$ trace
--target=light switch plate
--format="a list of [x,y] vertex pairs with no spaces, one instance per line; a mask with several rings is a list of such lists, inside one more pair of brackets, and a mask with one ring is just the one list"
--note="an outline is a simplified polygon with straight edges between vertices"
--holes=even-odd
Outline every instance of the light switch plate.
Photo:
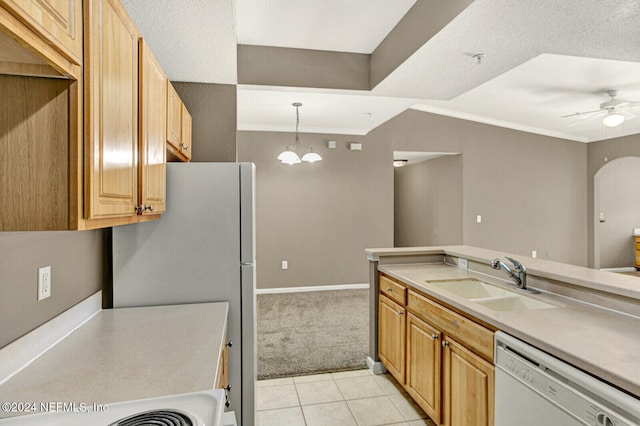
[[458,267],[462,269],[468,269],[468,259],[458,258]]

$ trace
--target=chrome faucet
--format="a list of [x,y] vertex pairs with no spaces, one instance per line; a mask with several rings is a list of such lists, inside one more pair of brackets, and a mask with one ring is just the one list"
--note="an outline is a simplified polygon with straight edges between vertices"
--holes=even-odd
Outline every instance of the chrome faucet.
[[517,287],[524,290],[527,290],[526,283],[526,267],[516,260],[510,257],[506,257],[513,265],[515,273],[503,262],[499,259],[495,259],[491,261],[491,268],[498,270],[502,269],[506,271],[513,280],[516,286]]

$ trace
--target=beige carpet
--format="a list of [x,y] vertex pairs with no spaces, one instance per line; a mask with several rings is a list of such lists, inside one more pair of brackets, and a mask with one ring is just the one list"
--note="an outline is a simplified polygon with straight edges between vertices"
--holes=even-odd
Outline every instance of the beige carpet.
[[258,376],[259,380],[290,376],[314,374],[364,368],[368,349],[368,289],[278,294],[262,294],[257,296],[257,342]]

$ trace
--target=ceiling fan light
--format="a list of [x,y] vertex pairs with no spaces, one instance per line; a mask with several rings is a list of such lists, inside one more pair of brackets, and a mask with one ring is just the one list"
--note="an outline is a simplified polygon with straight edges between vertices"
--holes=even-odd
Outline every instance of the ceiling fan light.
[[408,160],[404,159],[393,160],[393,167],[397,167],[396,168],[400,167],[404,167],[408,162]]
[[609,112],[604,118],[602,121],[603,125],[609,127],[615,127],[619,125],[623,122],[624,122],[625,118],[623,115],[615,112]]
[[312,151],[310,151],[303,155],[302,160],[302,161],[311,163],[322,160],[322,157],[318,154]]

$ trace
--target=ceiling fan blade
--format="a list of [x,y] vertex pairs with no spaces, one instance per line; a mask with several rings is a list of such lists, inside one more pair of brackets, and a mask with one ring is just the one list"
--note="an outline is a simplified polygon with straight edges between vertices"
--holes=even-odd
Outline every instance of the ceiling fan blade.
[[588,120],[596,117],[606,115],[607,113],[606,111],[602,111],[598,110],[600,111],[594,111],[583,116],[577,121],[568,125],[568,127],[572,127],[577,125],[583,123]]
[[[607,112],[600,109],[596,110],[583,112],[577,112],[575,113],[562,116],[561,117],[561,118],[576,117],[591,114],[603,112]],[[590,117],[585,117],[588,118]]]

